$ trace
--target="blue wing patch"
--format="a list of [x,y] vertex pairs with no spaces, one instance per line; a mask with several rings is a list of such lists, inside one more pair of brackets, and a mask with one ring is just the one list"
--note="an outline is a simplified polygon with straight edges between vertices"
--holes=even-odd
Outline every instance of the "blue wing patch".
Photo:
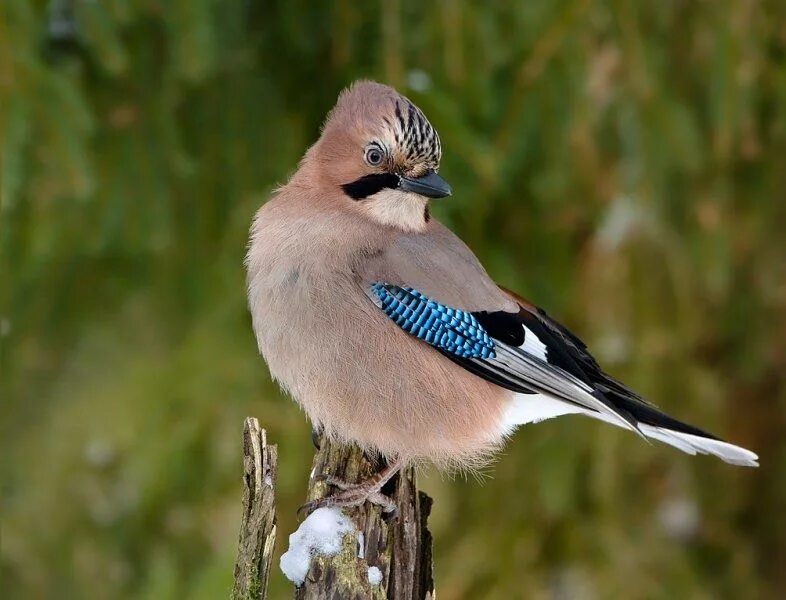
[[474,316],[468,312],[437,303],[411,287],[402,287],[378,282],[371,286],[371,295],[379,307],[401,328],[418,338],[442,350],[462,358],[495,358],[495,344]]

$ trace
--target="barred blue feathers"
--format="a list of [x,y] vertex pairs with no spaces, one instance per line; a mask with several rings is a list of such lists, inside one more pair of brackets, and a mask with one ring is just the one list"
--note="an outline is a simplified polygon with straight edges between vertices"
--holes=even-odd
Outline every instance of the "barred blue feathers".
[[371,293],[378,298],[377,305],[400,327],[409,333],[433,346],[461,358],[495,358],[495,345],[493,341],[471,313],[440,304],[430,299],[413,288],[397,286],[378,282],[371,286]]

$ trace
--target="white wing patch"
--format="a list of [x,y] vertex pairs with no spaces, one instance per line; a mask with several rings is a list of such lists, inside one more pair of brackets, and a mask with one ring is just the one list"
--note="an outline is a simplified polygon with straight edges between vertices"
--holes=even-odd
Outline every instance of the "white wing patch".
[[521,349],[543,361],[547,360],[546,356],[547,348],[535,334],[535,333],[525,326],[523,326],[525,333],[525,341],[520,347]]

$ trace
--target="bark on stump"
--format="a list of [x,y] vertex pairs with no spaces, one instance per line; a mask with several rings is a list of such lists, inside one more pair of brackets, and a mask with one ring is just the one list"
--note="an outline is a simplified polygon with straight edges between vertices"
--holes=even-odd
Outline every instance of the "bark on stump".
[[[314,556],[305,581],[295,592],[295,600],[364,600],[369,598],[395,600],[431,600],[434,596],[434,584],[432,576],[432,537],[426,526],[432,503],[431,498],[417,490],[415,470],[410,468],[396,475],[383,491],[395,501],[399,511],[395,517],[384,515],[379,507],[366,503],[360,507],[344,510],[362,535],[349,534],[344,537],[341,550],[336,556]],[[351,483],[363,480],[378,470],[378,465],[356,447],[343,446],[323,438],[315,456],[309,486],[308,500],[322,498],[332,490],[323,478],[332,476]],[[376,586],[369,582],[368,568],[373,566],[378,567],[382,574],[382,582]]]
[[277,461],[277,446],[267,444],[265,429],[260,428],[256,418],[246,418],[243,431],[244,470],[243,517],[240,531],[238,553],[234,571],[234,584],[231,597],[234,600],[260,600],[267,597],[267,589],[276,537],[275,492]]

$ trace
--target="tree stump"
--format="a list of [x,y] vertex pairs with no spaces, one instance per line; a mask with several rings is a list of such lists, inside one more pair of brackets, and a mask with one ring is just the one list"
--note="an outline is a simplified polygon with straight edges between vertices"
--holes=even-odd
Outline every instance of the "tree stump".
[[260,428],[257,419],[249,417],[245,419],[243,435],[244,467],[243,517],[240,531],[238,552],[234,572],[234,584],[231,597],[234,600],[258,600],[266,598],[276,536],[275,499],[275,491],[277,460],[277,446],[268,446],[265,430]]
[[[410,468],[396,475],[383,490],[397,505],[397,515],[384,515],[380,508],[366,503],[362,506],[343,510],[353,522],[359,534],[345,535],[340,552],[333,556],[318,555],[313,558],[305,582],[295,592],[295,600],[365,600],[369,598],[395,600],[430,600],[434,595],[434,584],[432,576],[432,537],[426,526],[432,503],[431,498],[417,490],[415,470]],[[323,480],[329,475],[351,483],[361,481],[379,470],[379,466],[358,448],[343,446],[323,437],[314,459],[308,494],[308,500],[322,498],[330,492],[330,486]],[[383,576],[378,584],[370,582],[369,567],[377,567]]]

